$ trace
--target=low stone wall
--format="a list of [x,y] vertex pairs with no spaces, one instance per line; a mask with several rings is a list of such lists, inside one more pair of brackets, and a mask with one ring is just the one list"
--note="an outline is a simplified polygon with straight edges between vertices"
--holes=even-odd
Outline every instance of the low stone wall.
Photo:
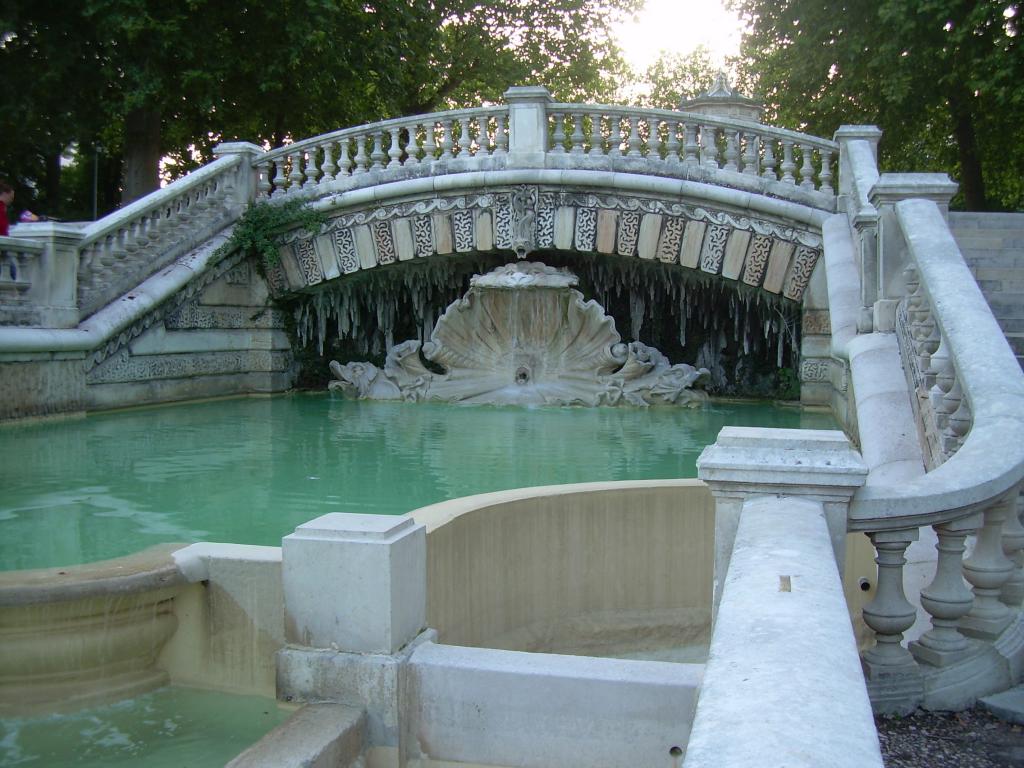
[[698,480],[678,480],[584,484],[523,489],[458,499],[413,511],[413,518],[427,527],[428,623],[446,644],[556,653],[612,655],[692,645],[705,647],[710,618],[714,522],[713,501],[705,486]]

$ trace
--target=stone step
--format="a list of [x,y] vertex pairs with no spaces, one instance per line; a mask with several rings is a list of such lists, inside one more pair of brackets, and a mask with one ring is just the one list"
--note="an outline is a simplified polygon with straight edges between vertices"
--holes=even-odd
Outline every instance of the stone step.
[[995,231],[984,231],[980,230],[975,233],[967,234],[957,231],[953,232],[954,238],[962,250],[994,251],[1007,250],[1020,251],[1024,250],[1024,231],[1016,232],[1008,232],[1001,234]]
[[1008,337],[1011,334],[1019,334],[1024,333],[1024,318],[1001,318],[996,316],[997,322]]
[[1024,228],[1024,213],[989,213],[967,212],[949,212],[949,222],[951,229],[1014,228]]
[[997,319],[1024,319],[1024,293],[998,292],[990,295],[986,293],[986,298],[993,313]]
[[1024,354],[1024,333],[1007,333],[1006,337],[1011,347],[1018,359]]
[[1006,251],[981,251],[961,248],[961,252],[967,264],[972,267],[998,267],[1014,269],[1019,268],[1024,269],[1024,252]]

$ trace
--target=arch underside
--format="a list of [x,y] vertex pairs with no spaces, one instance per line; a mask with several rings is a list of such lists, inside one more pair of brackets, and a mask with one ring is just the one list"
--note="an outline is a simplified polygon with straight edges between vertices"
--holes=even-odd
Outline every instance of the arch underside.
[[511,261],[517,251],[559,251],[624,257],[675,265],[800,303],[822,250],[820,231],[804,223],[692,201],[626,194],[617,190],[608,193],[533,185],[520,185],[447,195],[436,195],[336,213],[316,235],[299,230],[287,233],[281,241],[278,263],[265,265],[272,293],[278,298],[297,293],[314,292],[365,270],[440,256],[508,252]]

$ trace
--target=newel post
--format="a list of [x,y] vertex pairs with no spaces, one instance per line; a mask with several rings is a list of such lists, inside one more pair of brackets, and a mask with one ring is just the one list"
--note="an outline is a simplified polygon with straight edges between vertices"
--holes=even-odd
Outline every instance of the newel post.
[[504,98],[509,107],[509,129],[508,167],[539,168],[544,167],[546,154],[549,148],[548,139],[547,108],[552,102],[550,92],[542,86],[515,86],[508,89],[504,94]]
[[219,158],[232,155],[242,155],[241,162],[237,170],[237,176],[230,197],[232,205],[241,210],[256,199],[257,193],[258,171],[254,166],[254,161],[260,156],[266,154],[262,148],[250,142],[226,142],[216,146],[213,151],[215,157]]

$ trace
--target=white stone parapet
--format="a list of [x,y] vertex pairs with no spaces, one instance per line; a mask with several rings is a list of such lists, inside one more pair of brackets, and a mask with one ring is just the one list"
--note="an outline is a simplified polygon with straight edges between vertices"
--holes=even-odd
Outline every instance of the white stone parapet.
[[882,768],[882,761],[871,710],[852,633],[822,504],[806,498],[765,497],[744,502],[685,759],[684,768],[744,768],[767,765],[795,768]]

